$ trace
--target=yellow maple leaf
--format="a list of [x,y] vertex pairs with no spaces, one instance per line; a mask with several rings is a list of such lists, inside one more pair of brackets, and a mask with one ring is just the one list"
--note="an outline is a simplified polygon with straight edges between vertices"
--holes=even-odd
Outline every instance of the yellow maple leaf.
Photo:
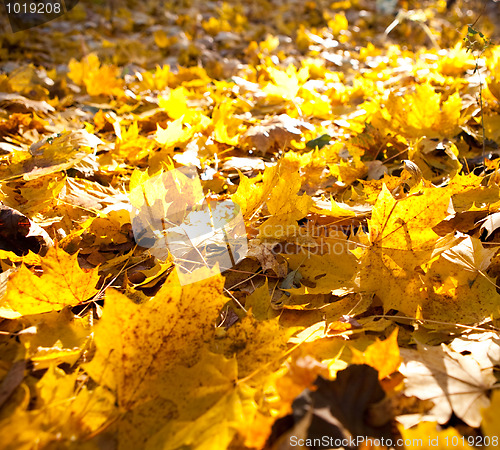
[[[424,300],[424,283],[418,272],[421,265],[429,261],[439,236],[431,229],[446,217],[451,193],[435,188],[424,188],[422,195],[413,195],[397,201],[384,185],[372,211],[372,217],[369,221],[371,247],[363,249],[359,248],[353,252],[360,258],[361,266],[358,282],[360,289],[374,292],[381,298],[385,311],[394,308],[413,317]],[[382,278],[385,283],[379,283]]]
[[473,56],[466,48],[462,47],[463,42],[459,40],[455,46],[449,50],[445,56],[440,58],[437,62],[439,71],[444,75],[455,76],[463,75],[467,70],[474,69],[475,63]]
[[240,206],[244,219],[251,219],[258,210],[269,197],[279,177],[281,164],[277,164],[266,168],[262,177],[256,177],[251,179],[240,173],[240,182],[237,190],[232,196],[232,200]]
[[241,378],[256,374],[254,372],[259,371],[260,376],[268,374],[271,370],[267,365],[273,362],[279,365],[280,359],[285,353],[287,349],[287,342],[291,335],[298,330],[295,328],[283,328],[279,323],[279,318],[263,321],[259,321],[251,315],[247,315],[235,325],[231,327],[225,332],[221,330],[213,344],[213,350],[221,353],[228,357],[235,356],[238,362],[238,375]]
[[89,95],[93,96],[106,95],[111,95],[119,97],[124,97],[123,85],[124,83],[122,79],[118,78],[121,70],[116,66],[106,65],[102,66],[97,55],[92,53],[83,58],[81,62],[72,59],[68,64],[69,70],[68,77],[76,84],[85,86]]
[[34,253],[30,250],[26,255],[20,256],[11,251],[4,250],[0,250],[0,259],[4,259],[13,262],[22,262],[28,265],[40,265],[42,260],[40,255]]
[[86,77],[87,73],[98,70],[100,66],[99,58],[95,53],[91,53],[80,62],[76,61],[75,59],[71,59],[68,65],[69,71],[68,76],[75,84],[79,85],[83,85]]
[[141,159],[150,154],[155,146],[154,140],[149,139],[145,136],[141,135],[137,121],[135,121],[127,128],[120,126],[120,135],[117,140],[112,153],[124,158],[128,161],[133,162]]
[[213,109],[212,119],[214,127],[214,139],[218,142],[233,146],[238,144],[239,137],[244,131],[243,121],[233,116],[234,110],[230,103],[226,102],[222,102]]
[[314,254],[313,251],[308,251],[286,256],[290,270],[298,270],[304,282],[299,288],[291,289],[287,289],[287,292],[297,295],[314,294],[328,294],[337,289],[344,289],[351,288],[350,283],[351,278],[356,272],[357,264],[354,257],[348,250],[348,245],[347,238],[340,231],[338,237],[332,236],[331,242],[324,238],[325,249],[321,249],[325,254]]
[[398,96],[393,93],[390,94],[386,106],[387,113],[389,117],[389,127],[395,130],[404,136],[411,138],[416,138],[424,136],[431,138],[447,136],[451,137],[458,133],[461,122],[461,108],[462,104],[460,96],[458,92],[451,95],[443,103],[441,94],[436,92],[428,82],[427,84],[417,85],[414,92],[402,96]]
[[299,196],[298,193],[300,191],[302,180],[298,171],[285,177],[280,177],[277,184],[274,187],[266,203],[271,217],[264,222],[259,228],[259,236],[266,238],[272,237],[278,239],[295,235],[298,227],[297,221],[306,216],[313,203],[311,197],[306,194]]
[[443,252],[423,266],[426,275],[422,277],[426,284],[425,291],[428,297],[422,311],[427,318],[440,318],[448,321],[462,323],[475,323],[480,321],[484,318],[497,313],[500,297],[497,292],[494,280],[487,275],[486,271],[496,250],[483,246],[479,239],[465,236],[457,244]]
[[166,147],[173,147],[178,144],[182,144],[186,142],[193,136],[196,131],[195,128],[185,123],[184,116],[182,116],[177,119],[169,123],[166,128],[162,128],[158,123],[157,130],[155,136],[155,140],[160,144]]
[[[201,355],[199,360],[192,368],[180,365],[161,375],[151,388],[159,398],[167,399],[175,405],[176,415],[170,420],[166,420],[158,432],[148,437],[146,448],[163,448],[174,449],[184,446],[192,448],[225,449],[238,432],[245,432],[257,412],[257,404],[255,400],[256,390],[244,383],[238,382],[238,367],[236,358],[226,358],[222,355],[205,350]],[[139,432],[143,434],[142,428]]]
[[169,116],[173,119],[178,119],[184,115],[188,112],[188,108],[186,99],[189,95],[189,91],[182,86],[180,86],[170,91],[168,97],[159,96],[159,106],[165,110]]
[[333,35],[335,36],[344,31],[348,29],[348,22],[344,12],[342,11],[341,13],[335,14],[333,18],[328,21],[328,26],[330,29]]
[[89,437],[103,425],[115,412],[114,398],[105,388],[98,386],[94,391],[89,391],[87,387],[76,388],[77,383],[78,371],[67,375],[63,370],[50,366],[41,379],[35,385],[36,395],[33,407],[29,412],[20,407],[13,415],[0,422],[0,431],[2,435],[2,446],[6,449],[32,449],[35,442],[41,449],[52,445],[64,447],[78,440],[83,440]]
[[57,246],[49,249],[41,264],[43,272],[39,278],[33,272],[23,265],[9,277],[6,294],[0,301],[0,317],[12,318],[42,313],[62,309],[66,306],[75,306],[89,299],[97,292],[95,288],[99,278],[97,270],[84,271],[79,267],[76,254],[70,255]]
[[432,248],[439,236],[431,229],[445,217],[449,206],[450,193],[434,188],[425,188],[420,195],[413,195],[401,200],[396,200],[384,184],[384,186],[372,210],[372,216],[369,221],[370,237],[372,244],[385,248],[416,250]]
[[[121,413],[117,421],[116,429],[120,448],[175,448],[179,447],[225,449],[237,434],[246,439],[250,425],[256,416],[258,407],[256,400],[258,381],[255,375],[256,369],[265,377],[271,369],[268,364],[274,362],[279,363],[287,348],[287,341],[293,330],[279,327],[278,320],[259,322],[252,317],[246,317],[238,324],[225,331],[214,327],[218,312],[227,299],[221,294],[224,280],[219,274],[189,286],[181,286],[175,276],[171,275],[153,299],[137,305],[115,290],[108,290],[102,318],[95,329],[96,354],[93,360],[83,366],[95,381],[115,392]],[[197,301],[202,292],[205,302]],[[272,423],[267,421],[269,432]]]
[[157,65],[155,72],[146,71],[141,74],[143,79],[141,83],[141,87],[145,90],[155,90],[162,91],[168,86],[169,80],[170,75],[171,77],[170,68],[167,64],[161,67]]
[[374,343],[368,346],[366,350],[362,352],[354,348],[351,349],[353,353],[352,364],[365,364],[369,365],[377,370],[380,381],[381,380],[397,371],[400,365],[401,361],[397,339],[398,333],[398,328],[395,328],[389,337],[383,341],[376,339]]
[[482,413],[483,420],[481,424],[481,428],[483,432],[484,440],[482,440],[482,445],[484,445],[491,449],[497,449],[500,445],[498,433],[500,429],[500,416],[498,413],[500,405],[500,392],[497,390],[493,390],[491,399],[491,403],[488,408],[484,409]]
[[167,148],[171,148],[175,146],[184,144],[192,138],[197,131],[204,130],[209,124],[211,120],[201,113],[197,111],[190,111],[167,125],[167,128],[164,129],[157,123],[157,130],[155,135],[155,139],[158,143]]
[[268,83],[263,89],[263,91],[271,96],[278,97],[287,100],[294,100],[297,95],[302,84],[306,81],[309,76],[309,71],[307,67],[304,67],[298,70],[294,65],[290,64],[285,71],[272,67],[267,67],[267,71],[273,83]]
[[20,334],[20,340],[25,347],[28,356],[32,362],[36,370],[45,369],[54,364],[58,365],[62,363],[66,363],[72,365],[78,360],[85,348],[91,332],[89,317],[82,318],[74,315],[68,308],[60,312],[45,313],[42,320],[38,315],[32,322],[28,320],[27,324],[33,323],[36,328],[36,333]]
[[451,447],[461,450],[471,450],[475,447],[470,446],[466,437],[465,437],[454,428],[450,427],[440,431],[438,424],[434,422],[421,422],[415,427],[406,430],[402,425],[398,427],[404,443],[404,447],[409,450],[426,448],[428,449],[445,450]]
[[[215,332],[214,324],[217,318],[219,311],[228,299],[222,295],[223,279],[214,268],[213,276],[197,283],[181,286],[177,277],[172,274],[153,299],[140,305],[134,303],[124,295],[114,290],[108,290],[102,318],[95,330],[96,353],[92,361],[84,366],[93,379],[116,392],[119,406],[126,411],[143,402],[142,394],[150,388],[150,384],[160,372],[164,372],[179,364],[186,366],[195,363],[202,349],[201,344],[211,338]],[[200,292],[204,293],[205,302],[194,301],[199,298]]]
[[203,20],[201,24],[204,30],[210,35],[215,36],[220,32],[228,32],[232,30],[230,23],[227,20],[221,19],[220,20],[212,16],[208,20],[204,21]]
[[331,105],[330,100],[327,95],[316,93],[314,90],[302,88],[300,91],[301,96],[304,100],[304,102],[300,107],[303,114],[308,117],[326,118],[330,117],[331,113]]
[[349,185],[353,183],[357,180],[365,177],[368,171],[368,167],[364,164],[358,156],[351,161],[342,160],[337,164],[329,165],[330,173],[334,176],[338,178],[340,182],[344,183],[345,185]]
[[184,447],[198,450],[225,450],[230,445],[238,431],[244,434],[256,415],[257,405],[255,399],[255,389],[243,384],[225,393],[209,410],[194,420],[175,420],[170,422],[158,433],[149,440],[145,450],[153,450],[159,448],[167,450],[174,450]]

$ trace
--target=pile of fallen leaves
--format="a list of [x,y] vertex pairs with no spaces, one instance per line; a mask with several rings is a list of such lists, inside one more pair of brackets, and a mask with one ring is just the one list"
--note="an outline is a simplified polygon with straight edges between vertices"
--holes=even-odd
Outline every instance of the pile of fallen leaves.
[[[494,45],[500,14],[497,1],[307,1],[256,0],[249,2],[175,1],[82,2],[62,18],[31,30],[0,35],[0,446],[5,449],[256,449],[366,447],[434,448],[498,448],[500,338],[500,46]],[[229,249],[231,243],[189,248],[184,257],[153,243],[171,233],[161,227],[194,197],[205,202],[236,205],[243,224],[237,234],[246,244],[231,268],[206,263]],[[174,172],[182,182],[176,197],[159,180]],[[150,229],[137,227],[137,205],[149,221]]]

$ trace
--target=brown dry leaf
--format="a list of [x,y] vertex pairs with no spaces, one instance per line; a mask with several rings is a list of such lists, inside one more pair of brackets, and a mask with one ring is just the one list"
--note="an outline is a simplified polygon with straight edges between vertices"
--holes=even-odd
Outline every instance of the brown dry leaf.
[[292,140],[300,140],[303,130],[311,130],[312,126],[308,123],[298,119],[294,119],[285,114],[281,115],[261,121],[259,125],[255,125],[247,130],[242,139],[242,143],[252,148],[255,148],[259,153],[264,154],[273,149],[283,150],[289,146]]
[[492,367],[484,371],[472,355],[462,355],[443,344],[435,347],[419,345],[417,350],[403,348],[400,351],[403,362],[399,370],[406,377],[404,393],[408,396],[415,396],[423,400],[430,400],[434,403],[434,407],[429,413],[441,424],[447,423],[453,412],[468,425],[477,428],[481,422],[481,410],[489,406],[488,392],[496,382]]
[[370,423],[368,413],[369,409],[385,398],[385,394],[379,383],[376,371],[367,365],[352,365],[344,370],[337,372],[337,378],[333,381],[318,377],[314,385],[314,389],[306,389],[293,403],[293,415],[290,421],[294,427],[284,437],[290,442],[291,435],[303,439],[316,439],[320,440],[326,436],[329,438],[328,443],[333,443],[337,439],[342,440],[352,438],[355,442],[358,437],[368,438],[389,439],[393,437],[391,430],[391,417],[387,417],[385,424],[375,426]]
[[0,385],[0,409],[6,401],[11,396],[14,391],[21,383],[24,379],[27,361],[23,359],[14,362],[9,370],[7,374],[3,379]]
[[0,251],[5,251],[15,253],[12,257],[23,255],[29,253],[39,253],[54,244],[52,240],[44,230],[18,211],[5,205],[0,205]]
[[272,270],[277,276],[281,278],[285,277],[287,273],[287,269],[285,261],[282,259],[273,251],[274,243],[263,242],[259,239],[254,239],[249,242],[248,246],[247,257],[258,259],[264,273],[269,270]]
[[16,94],[0,93],[0,107],[10,110],[15,113],[15,112],[19,113],[34,112],[44,114],[55,111],[54,107],[49,104],[45,101],[41,101],[31,100],[21,95]]

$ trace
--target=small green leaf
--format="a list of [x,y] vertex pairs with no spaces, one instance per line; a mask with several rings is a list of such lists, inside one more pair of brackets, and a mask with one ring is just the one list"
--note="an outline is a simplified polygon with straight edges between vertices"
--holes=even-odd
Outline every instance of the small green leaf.
[[306,145],[307,148],[315,149],[316,148],[320,149],[329,144],[330,141],[332,137],[331,136],[327,134],[323,134],[323,135],[317,138],[307,142]]

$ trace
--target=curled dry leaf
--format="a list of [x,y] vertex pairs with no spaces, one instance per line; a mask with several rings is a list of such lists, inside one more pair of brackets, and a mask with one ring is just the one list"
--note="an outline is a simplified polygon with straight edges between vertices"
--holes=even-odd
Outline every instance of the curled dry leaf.
[[264,154],[273,149],[284,150],[289,145],[292,140],[300,140],[303,130],[310,130],[314,128],[310,124],[301,120],[292,118],[285,114],[279,116],[263,120],[258,124],[248,129],[242,139],[242,143],[250,147],[254,148],[260,153]]
[[500,213],[497,212],[488,216],[482,221],[483,223],[480,229],[481,237],[486,241],[488,241],[490,237],[500,226]]
[[21,95],[16,94],[0,93],[0,107],[8,110],[12,112],[19,112],[23,113],[30,112],[34,112],[44,114],[55,111],[54,107],[45,101],[38,101],[29,99]]
[[0,207],[0,249],[12,252],[19,256],[27,253],[31,250],[34,253],[39,253],[43,248],[44,250],[53,245],[52,240],[44,229],[34,223],[24,215],[18,211],[2,204]]
[[271,269],[277,276],[281,278],[285,277],[287,273],[287,269],[285,261],[280,262],[277,254],[272,250],[276,243],[269,243],[263,242],[259,239],[254,239],[249,242],[247,256],[248,257],[256,258],[261,265],[263,273]]

